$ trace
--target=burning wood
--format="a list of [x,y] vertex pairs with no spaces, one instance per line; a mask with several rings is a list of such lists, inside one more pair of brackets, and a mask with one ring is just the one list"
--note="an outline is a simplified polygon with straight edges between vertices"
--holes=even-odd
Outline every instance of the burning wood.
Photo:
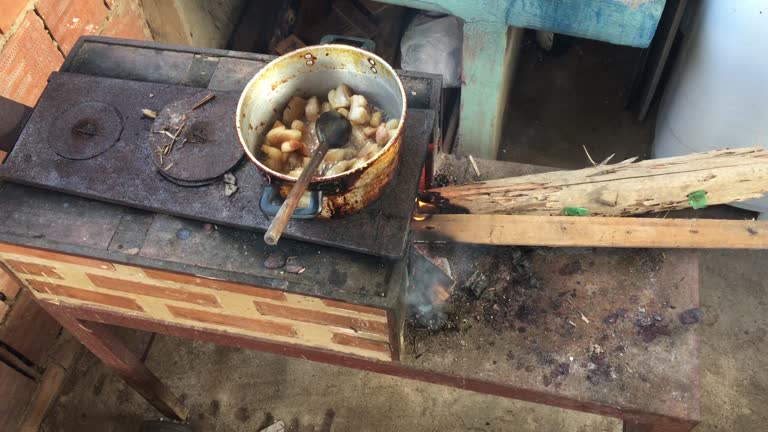
[[416,201],[416,207],[413,214],[412,219],[416,221],[422,221],[428,219],[431,214],[439,213],[438,207],[434,205],[424,201],[422,201],[417,198]]

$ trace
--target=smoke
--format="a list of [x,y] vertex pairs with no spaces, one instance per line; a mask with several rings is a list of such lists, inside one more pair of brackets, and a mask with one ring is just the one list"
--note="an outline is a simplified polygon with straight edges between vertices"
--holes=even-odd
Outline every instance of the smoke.
[[481,319],[471,313],[488,308],[494,309],[483,312],[483,320],[498,320],[499,316],[512,317],[521,306],[520,301],[528,297],[524,292],[540,290],[541,284],[532,271],[528,253],[521,249],[515,248],[482,247],[463,245],[429,244],[413,244],[409,254],[407,290],[406,301],[409,324],[431,330],[440,330],[457,325],[465,318]]
[[455,286],[455,282],[451,275],[450,264],[446,258],[430,256],[425,246],[416,244],[411,248],[409,256],[407,290],[406,300],[408,319],[417,326],[435,330],[444,327],[448,319],[446,308]]

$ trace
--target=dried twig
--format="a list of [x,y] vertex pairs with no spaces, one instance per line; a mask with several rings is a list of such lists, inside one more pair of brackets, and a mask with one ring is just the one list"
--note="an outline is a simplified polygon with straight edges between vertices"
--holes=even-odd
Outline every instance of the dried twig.
[[162,166],[165,156],[169,155],[173,150],[176,141],[179,135],[183,129],[186,125],[187,121],[186,119],[186,115],[182,115],[182,121],[181,125],[177,128],[176,132],[171,136],[172,139],[170,143],[166,144],[163,148],[163,153],[161,154],[160,165]]
[[610,155],[604,160],[601,163],[597,164],[592,158],[585,145],[582,146],[585,152],[587,157],[594,167],[599,167],[607,165],[607,164],[615,155],[615,153]]
[[189,110],[191,111],[196,109],[200,107],[208,102],[214,98],[215,98],[215,93],[209,93],[192,106],[193,107]]
[[609,156],[599,164],[599,166],[603,166],[607,164],[615,155],[615,153]]
[[469,159],[474,171],[479,178],[481,175],[481,173],[477,164],[475,160],[472,155],[469,155]]
[[590,321],[576,306],[570,299],[566,299],[573,308],[579,313],[581,318],[585,323],[589,324],[591,322]]
[[170,145],[169,154],[171,150],[172,151],[174,145],[179,135],[183,129],[186,125],[187,121],[186,120],[186,116],[183,116],[183,120],[181,124],[173,136]]
[[636,161],[639,157],[633,157],[612,165],[596,166],[596,168],[602,168],[597,171],[591,174],[584,176],[587,177],[593,177],[608,174],[615,172],[620,168],[624,167],[631,164]]
[[593,159],[592,158],[587,149],[585,145],[582,146],[585,152],[587,157],[592,165],[596,167],[597,165]]

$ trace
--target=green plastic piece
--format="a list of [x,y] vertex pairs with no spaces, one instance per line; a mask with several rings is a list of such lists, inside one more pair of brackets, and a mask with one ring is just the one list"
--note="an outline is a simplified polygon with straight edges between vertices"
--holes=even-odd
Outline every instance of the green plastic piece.
[[699,209],[707,207],[708,203],[706,196],[706,191],[700,190],[691,193],[687,196],[690,204],[693,209]]
[[589,212],[588,209],[579,207],[565,207],[564,212],[566,216],[589,216]]

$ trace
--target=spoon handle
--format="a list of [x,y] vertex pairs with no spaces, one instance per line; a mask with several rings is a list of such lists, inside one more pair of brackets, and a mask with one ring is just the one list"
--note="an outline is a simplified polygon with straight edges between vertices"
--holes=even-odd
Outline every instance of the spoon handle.
[[294,184],[278,212],[271,222],[269,227],[264,236],[265,242],[270,245],[276,245],[290,220],[311,179],[315,176],[317,170],[325,155],[329,148],[329,144],[328,140],[322,140],[313,155],[308,164],[303,170],[299,177]]

